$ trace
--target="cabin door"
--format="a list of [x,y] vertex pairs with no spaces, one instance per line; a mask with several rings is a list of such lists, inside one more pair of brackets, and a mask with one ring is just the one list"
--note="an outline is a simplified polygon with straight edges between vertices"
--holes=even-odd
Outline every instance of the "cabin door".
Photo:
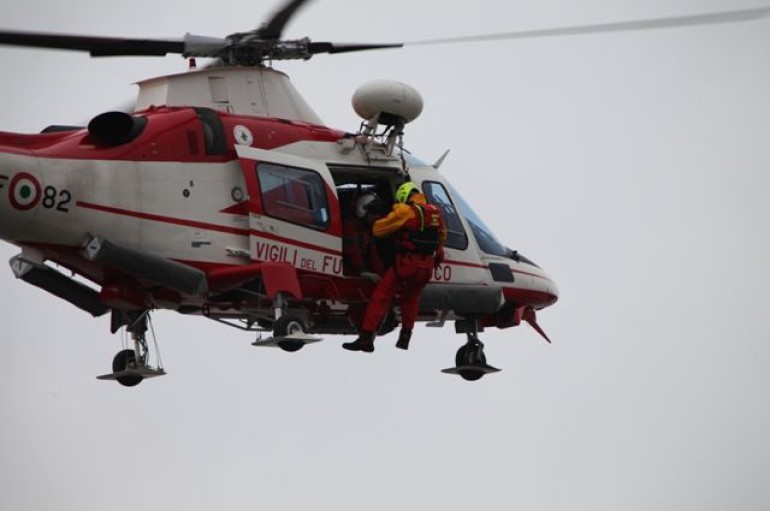
[[340,212],[334,185],[329,170],[324,162],[273,151],[238,145],[236,148],[244,175],[248,196],[250,245],[250,256],[252,260],[292,264],[298,271],[334,275],[342,275],[342,248]]

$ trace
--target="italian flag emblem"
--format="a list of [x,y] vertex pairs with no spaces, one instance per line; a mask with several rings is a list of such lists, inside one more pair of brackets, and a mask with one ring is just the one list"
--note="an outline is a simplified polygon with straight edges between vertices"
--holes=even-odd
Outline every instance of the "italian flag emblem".
[[9,186],[9,199],[11,204],[15,209],[23,211],[28,210],[36,206],[40,200],[41,196],[41,188],[40,184],[35,177],[27,173],[18,173],[12,179]]

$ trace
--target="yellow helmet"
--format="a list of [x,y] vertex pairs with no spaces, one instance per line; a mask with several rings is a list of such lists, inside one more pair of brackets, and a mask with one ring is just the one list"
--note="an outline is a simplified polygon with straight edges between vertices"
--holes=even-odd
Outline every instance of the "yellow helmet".
[[396,201],[400,203],[406,203],[410,195],[414,192],[419,193],[419,189],[412,181],[408,181],[399,186],[396,192],[395,197]]

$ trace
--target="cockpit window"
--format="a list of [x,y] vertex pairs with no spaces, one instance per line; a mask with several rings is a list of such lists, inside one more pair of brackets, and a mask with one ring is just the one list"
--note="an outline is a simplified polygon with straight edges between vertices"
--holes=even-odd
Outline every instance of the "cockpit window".
[[460,211],[467,221],[474,237],[479,247],[483,252],[504,257],[508,257],[509,251],[505,246],[501,244],[479,217],[450,184],[450,190]]
[[450,248],[461,250],[465,250],[468,245],[468,239],[457,210],[443,185],[437,182],[425,181],[422,185],[427,201],[439,207],[442,211],[447,230],[447,239],[445,245]]

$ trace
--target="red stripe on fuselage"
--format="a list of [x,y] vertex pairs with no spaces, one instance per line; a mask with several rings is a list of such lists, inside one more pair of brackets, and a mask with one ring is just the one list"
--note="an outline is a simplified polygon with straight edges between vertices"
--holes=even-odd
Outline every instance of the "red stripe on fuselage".
[[239,228],[208,223],[185,219],[134,211],[116,207],[96,204],[82,201],[77,201],[76,206],[97,211],[146,220],[177,225],[233,234],[241,236],[249,236],[248,229]]
[[466,262],[462,261],[450,260],[447,259],[443,261],[445,265],[446,264],[454,266],[460,266],[478,269],[484,269],[484,270],[488,269],[488,265]]
[[328,248],[287,238],[264,232],[220,225],[173,217],[134,211],[116,207],[96,204],[82,201],[78,201],[76,205],[83,208],[145,220],[189,227],[193,227],[212,231],[221,232],[243,236],[248,236],[251,234],[254,236],[281,242],[301,248],[315,250],[333,255],[341,255],[342,251]]
[[[313,250],[337,256],[342,255],[342,251],[328,248],[265,232],[202,222],[191,220],[141,212],[134,211],[116,207],[96,204],[83,201],[78,201],[76,205],[83,208],[140,219],[208,230],[243,236],[254,236],[284,243],[297,247]],[[446,260],[445,264],[488,270],[488,265],[452,260]],[[531,276],[551,282],[548,278],[534,273],[513,269],[513,273]]]
[[[490,266],[483,264],[473,263],[461,261],[451,260],[445,260],[444,263],[455,266],[460,266],[479,269],[488,270]],[[516,269],[511,269],[512,272],[517,274],[526,275],[550,281],[548,278],[538,274],[524,271]]]

